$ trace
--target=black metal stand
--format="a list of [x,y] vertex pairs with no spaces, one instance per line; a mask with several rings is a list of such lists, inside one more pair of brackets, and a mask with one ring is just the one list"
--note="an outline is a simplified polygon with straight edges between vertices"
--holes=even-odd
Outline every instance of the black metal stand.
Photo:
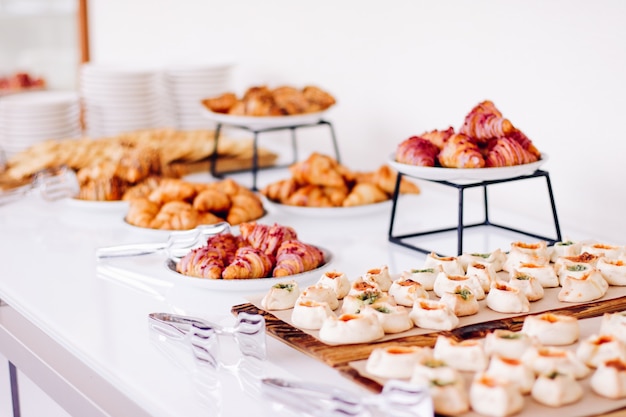
[[21,415],[18,382],[18,374],[17,369],[13,363],[9,361],[9,369],[10,383],[12,403],[13,417],[20,417]]
[[[253,177],[252,190],[257,191],[257,174],[260,169],[281,168],[289,165],[276,166],[260,168],[258,164],[258,138],[261,133],[271,132],[283,130],[291,130],[291,136],[293,159],[293,163],[297,162],[298,158],[296,135],[296,129],[318,126],[328,126],[330,132],[336,159],[340,163],[340,158],[338,146],[334,129],[331,122],[325,120],[321,120],[315,123],[257,129],[252,128],[248,126],[231,124],[226,124],[227,126],[249,131],[253,134],[253,151],[251,172]],[[211,175],[217,178],[224,176],[225,173],[217,173],[218,146],[218,142],[221,130],[224,123],[217,123],[215,130],[214,147],[211,159],[210,171]],[[240,171],[230,171],[229,173],[248,171],[247,169]]]
[[[548,171],[538,170],[531,174],[507,179],[484,181],[466,184],[459,184],[446,181],[427,180],[429,181],[456,188],[459,192],[458,197],[458,226],[432,230],[409,234],[399,235],[394,235],[393,231],[399,193],[400,182],[403,174],[398,174],[392,202],[392,207],[391,218],[388,236],[389,240],[394,243],[427,254],[434,251],[425,248],[419,247],[404,241],[405,239],[457,230],[457,255],[463,254],[463,237],[464,229],[482,226],[490,226],[518,233],[538,239],[547,241],[551,245],[561,240],[561,233],[557,215],[555,203]],[[491,222],[489,218],[489,211],[487,187],[491,185],[529,179],[543,176],[546,180],[551,205],[556,234],[556,238],[554,239],[503,225]],[[482,222],[464,225],[464,190],[475,187],[483,187],[484,219]]]

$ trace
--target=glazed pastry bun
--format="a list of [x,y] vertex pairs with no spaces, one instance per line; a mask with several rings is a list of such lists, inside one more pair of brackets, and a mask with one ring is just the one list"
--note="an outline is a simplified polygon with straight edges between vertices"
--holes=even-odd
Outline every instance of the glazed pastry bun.
[[413,374],[414,367],[423,359],[432,357],[432,351],[429,347],[407,346],[397,345],[375,348],[370,354],[366,363],[366,371],[375,376],[383,378],[398,378],[409,379]]
[[458,326],[459,320],[452,310],[446,304],[439,301],[426,299],[418,299],[409,314],[415,325],[421,328],[436,330],[451,330]]
[[410,279],[401,279],[394,280],[389,289],[388,294],[393,297],[397,304],[408,307],[412,307],[415,301],[420,298],[429,299],[429,294],[420,282]]
[[547,312],[542,314],[526,316],[521,331],[536,339],[540,344],[545,345],[560,346],[573,344],[578,340],[580,333],[579,323],[576,317]]
[[530,311],[530,303],[524,293],[518,289],[513,287],[506,283],[500,282],[493,282],[492,287],[486,298],[486,303],[489,308],[497,312],[504,313],[525,313]]
[[604,397],[612,399],[621,399],[626,398],[626,361],[614,359],[600,363],[590,380],[591,387],[594,392]]
[[298,283],[294,280],[289,280],[291,281],[281,282],[272,286],[261,300],[261,304],[262,308],[269,311],[274,310],[284,310],[293,308],[300,294]]
[[331,345],[340,345],[372,342],[376,340],[381,339],[384,335],[384,331],[382,326],[375,315],[351,314],[343,314],[339,316],[329,316],[323,323],[319,332],[319,337],[322,342]]
[[335,293],[337,299],[342,299],[349,293],[351,286],[349,279],[345,273],[336,271],[325,271],[322,275],[318,281],[317,284],[325,286],[331,288]]
[[542,404],[554,407],[559,407],[568,404],[574,403],[580,400],[583,395],[583,390],[580,384],[569,374],[562,374],[558,372],[552,372],[539,375],[531,391],[531,395],[533,399]]
[[506,417],[518,413],[523,408],[524,400],[522,395],[517,385],[509,380],[493,377],[485,373],[477,373],[471,383],[469,395],[471,408],[479,414],[492,417]]
[[442,335],[438,335],[433,351],[434,358],[442,361],[448,365],[460,371],[469,371],[476,372],[485,370],[488,364],[488,357],[485,352],[482,343],[478,340],[469,339],[458,342],[449,337]]
[[311,330],[319,330],[327,317],[334,317],[335,315],[328,305],[328,303],[309,300],[298,300],[295,304],[292,311],[291,319],[294,326],[299,328]]

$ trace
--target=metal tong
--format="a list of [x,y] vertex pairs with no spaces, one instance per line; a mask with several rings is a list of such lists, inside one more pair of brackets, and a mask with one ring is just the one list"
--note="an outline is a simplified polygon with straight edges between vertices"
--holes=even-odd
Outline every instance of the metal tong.
[[411,417],[432,417],[434,413],[431,397],[427,389],[399,380],[390,380],[385,384],[381,393],[377,395],[357,395],[330,385],[307,382],[293,381],[277,378],[265,378],[261,381],[262,391],[274,400],[300,413],[304,413],[315,417],[320,416],[353,416],[357,417],[376,416]]
[[230,231],[230,224],[226,222],[221,222],[210,225],[201,225],[193,229],[184,231],[172,231],[166,242],[146,243],[139,243],[98,248],[96,252],[97,259],[146,255],[162,251],[166,251],[169,258],[175,261],[179,260],[191,250],[202,245],[206,244],[208,237],[221,233]]
[[10,203],[18,200],[37,190],[43,198],[48,201],[54,201],[64,198],[76,196],[80,190],[80,186],[76,174],[72,169],[65,166],[55,168],[50,168],[39,171],[34,175],[33,179],[29,184],[2,192],[0,194],[0,205]]
[[189,344],[196,359],[212,368],[216,369],[224,366],[219,357],[219,341],[217,335],[229,335],[233,337],[243,355],[260,360],[266,360],[265,320],[263,316],[242,312],[238,314],[236,324],[232,327],[225,327],[199,318],[167,313],[149,313],[149,324],[151,329],[171,339]]

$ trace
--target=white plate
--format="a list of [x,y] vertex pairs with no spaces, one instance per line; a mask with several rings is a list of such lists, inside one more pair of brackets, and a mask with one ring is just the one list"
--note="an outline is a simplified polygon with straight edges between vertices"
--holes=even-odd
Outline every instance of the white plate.
[[211,290],[225,291],[254,292],[266,291],[274,285],[280,282],[295,280],[302,289],[311,283],[317,282],[321,276],[322,270],[326,268],[331,264],[333,257],[330,251],[324,248],[316,246],[323,251],[325,260],[324,264],[312,270],[302,273],[294,275],[277,278],[241,279],[234,280],[214,279],[206,279],[187,276],[179,273],[175,269],[175,264],[173,260],[168,259],[165,264],[166,269],[175,274],[175,283],[178,283]]
[[481,181],[498,180],[512,178],[519,176],[528,175],[533,173],[543,165],[548,159],[548,155],[542,153],[540,160],[532,163],[507,167],[479,168],[468,169],[460,168],[429,167],[412,165],[400,163],[395,160],[395,154],[390,154],[388,162],[393,168],[402,173],[410,176],[429,180],[444,181]]
[[204,107],[202,107],[202,113],[208,120],[229,125],[242,126],[254,129],[275,128],[286,127],[310,124],[314,124],[322,120],[328,110],[317,112],[297,115],[279,116],[238,116],[212,112]]
[[307,207],[287,205],[275,202],[263,197],[263,204],[270,209],[299,216],[304,216],[328,218],[339,218],[352,217],[380,213],[391,210],[392,204],[391,200],[376,203],[350,207]]
[[65,203],[69,206],[87,210],[102,211],[119,211],[126,212],[129,207],[128,201],[121,200],[109,201],[101,201],[85,200],[74,198],[64,198]]

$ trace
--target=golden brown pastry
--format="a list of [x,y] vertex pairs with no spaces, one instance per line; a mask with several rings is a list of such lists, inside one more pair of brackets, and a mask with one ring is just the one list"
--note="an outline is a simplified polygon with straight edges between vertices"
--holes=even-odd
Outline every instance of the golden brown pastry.
[[159,212],[161,206],[145,198],[137,198],[129,201],[129,209],[125,219],[128,223],[135,226],[149,228],[153,220]]
[[308,184],[299,188],[292,194],[288,198],[285,203],[292,206],[315,207],[334,207],[329,197],[326,195],[322,186],[312,184]]
[[321,111],[326,109],[330,107],[336,103],[336,99],[332,95],[325,91],[320,88],[313,86],[306,86],[303,90],[303,96],[308,100],[309,104],[308,109],[307,107],[306,112],[312,112]]
[[262,250],[265,253],[275,256],[278,249],[284,240],[295,240],[298,238],[295,230],[291,227],[282,225],[275,223],[271,225],[256,223],[258,222],[247,222],[240,225],[240,232],[242,240],[254,248]]
[[297,240],[288,240],[282,242],[276,253],[276,264],[273,270],[273,277],[282,277],[297,274],[315,269],[324,262],[324,255],[322,251],[316,247]]
[[272,256],[267,254],[262,250],[247,246],[238,248],[234,260],[222,271],[222,279],[239,279],[262,278],[270,276],[272,271],[273,263]]
[[288,86],[282,86],[274,89],[272,92],[272,96],[274,101],[283,114],[290,115],[305,113],[309,104],[302,91],[294,87]]
[[397,162],[417,166],[435,166],[439,152],[439,148],[434,144],[430,140],[416,136],[412,136],[400,143],[396,149],[395,158]]
[[230,110],[238,101],[237,95],[231,92],[228,92],[213,98],[208,98],[201,101],[204,106],[211,111],[218,113],[229,113]]
[[428,140],[434,144],[440,149],[442,148],[444,144],[450,136],[452,136],[455,132],[454,128],[450,126],[447,130],[437,130],[437,129],[420,134],[419,137],[421,137]]
[[214,189],[206,189],[196,195],[193,201],[193,207],[198,211],[206,211],[216,213],[223,213],[228,211],[232,205],[231,199],[227,194]]
[[260,190],[261,194],[268,198],[269,200],[282,203],[286,203],[288,199],[297,189],[297,185],[295,179],[291,178],[286,179],[277,181],[266,186]]
[[150,228],[170,230],[186,230],[195,228],[198,223],[198,213],[193,208],[191,204],[183,201],[170,201],[161,206],[159,212],[150,224]]
[[206,212],[197,212],[197,225],[195,226],[202,225],[208,225],[215,224],[226,221],[224,218],[220,217],[213,213],[208,211]]
[[265,211],[261,201],[255,194],[240,193],[242,194],[237,194],[231,197],[232,204],[226,216],[226,221],[232,225],[237,225],[244,222],[255,220],[261,217],[265,214]]
[[192,201],[196,193],[196,189],[191,183],[178,179],[167,178],[162,181],[156,189],[152,191],[148,197],[151,201],[160,204],[176,201]]
[[438,156],[438,160],[441,166],[451,168],[483,168],[485,165],[485,161],[477,144],[468,136],[464,134],[454,134],[447,140]]
[[372,204],[388,200],[387,194],[376,185],[368,183],[357,183],[343,202],[343,207],[350,207],[368,204]]
[[192,250],[183,257],[176,265],[176,271],[184,275],[200,278],[218,279],[222,278],[222,273],[225,267],[224,262],[217,251],[208,246],[204,246],[193,250]]
[[486,167],[501,167],[519,165],[535,162],[539,159],[537,156],[523,147],[524,146],[514,139],[509,137],[502,137],[492,141],[494,144],[490,146],[486,156]]
[[459,132],[472,138],[478,143],[485,143],[491,139],[506,136],[516,129],[509,120],[503,117],[502,113],[498,110],[492,101],[487,100],[478,104],[468,113]]
[[[392,169],[387,165],[383,165],[373,173],[373,181],[377,186],[390,195],[394,194],[398,173]],[[420,187],[405,177],[403,177],[400,184],[400,193],[405,194],[420,194]]]
[[290,171],[293,178],[300,184],[310,184],[326,186],[340,186],[344,185],[344,180],[337,161],[329,156],[314,152],[305,160],[296,163],[290,166]]
[[150,176],[139,183],[127,189],[122,196],[122,200],[125,200],[129,201],[135,198],[147,198],[152,191],[156,189],[162,180],[162,178],[158,176]]

